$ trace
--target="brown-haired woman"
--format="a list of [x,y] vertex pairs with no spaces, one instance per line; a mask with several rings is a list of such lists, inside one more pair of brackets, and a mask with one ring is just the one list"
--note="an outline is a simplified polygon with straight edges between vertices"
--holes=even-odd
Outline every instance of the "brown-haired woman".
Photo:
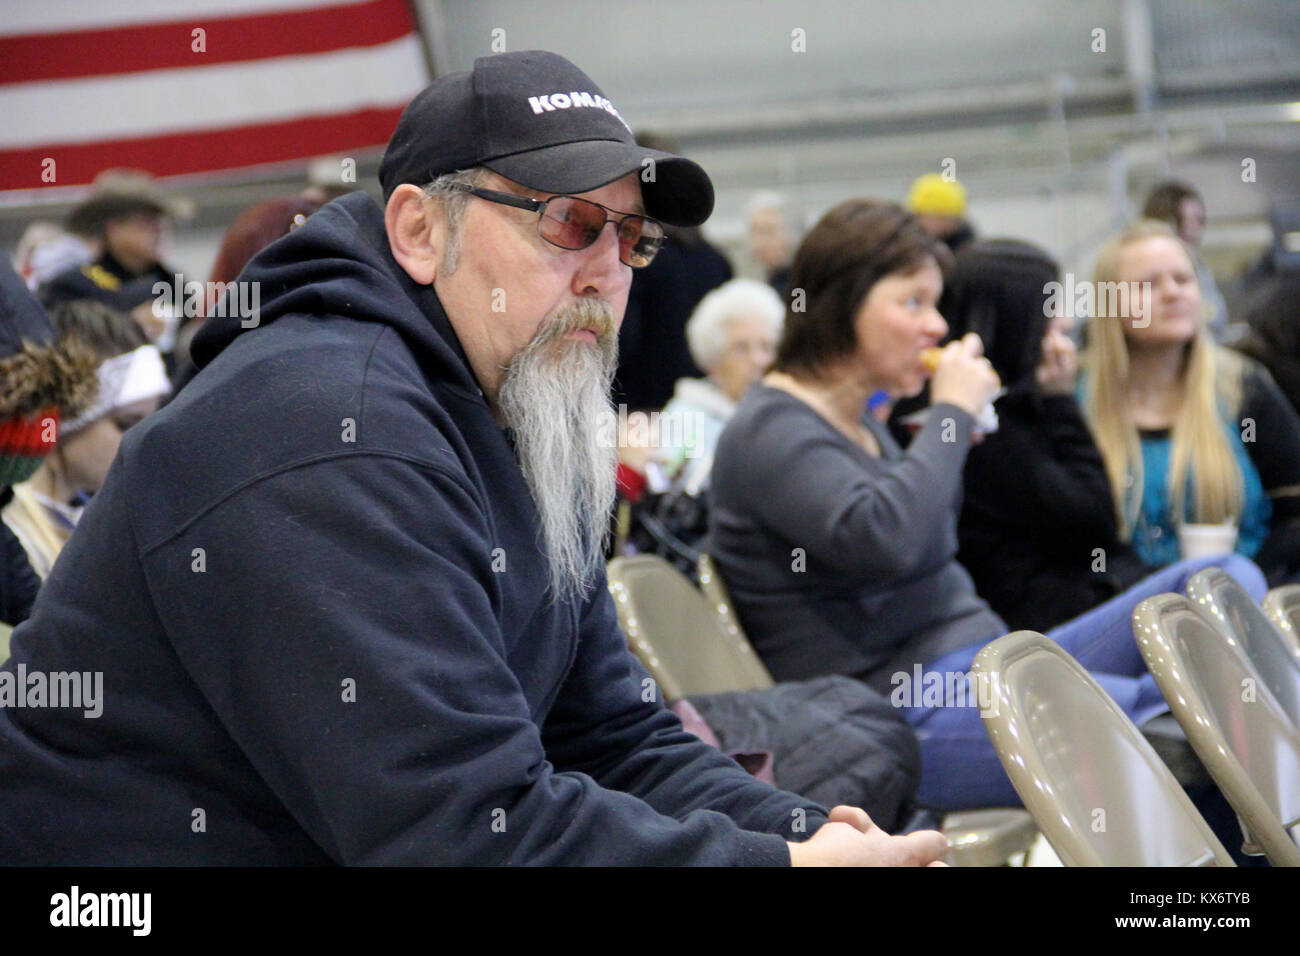
[[[976,688],[962,702],[933,698],[923,671],[939,672],[941,688],[957,686],[948,676],[968,674],[976,650],[1008,629],[977,595],[968,574],[955,560],[963,467],[978,415],[1000,386],[974,334],[946,345],[930,382],[932,404],[926,421],[905,453],[866,409],[868,398],[881,389],[896,398],[917,395],[929,375],[921,354],[948,333],[935,305],[942,290],[943,249],[924,233],[914,217],[892,203],[856,199],[836,206],[810,232],[795,255],[785,328],[772,371],[746,394],[718,443],[708,547],[728,585],[743,626],[776,680],[799,680],[833,672],[856,677],[892,699],[919,733],[923,766],[918,802],[940,810],[1018,803],[981,724]],[[1132,608],[1146,593],[1136,588],[1050,634],[1090,670],[1136,723],[1167,710],[1126,629]]]

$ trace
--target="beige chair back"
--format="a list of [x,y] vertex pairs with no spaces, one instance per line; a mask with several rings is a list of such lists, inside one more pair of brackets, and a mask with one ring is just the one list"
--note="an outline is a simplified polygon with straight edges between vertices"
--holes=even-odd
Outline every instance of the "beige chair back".
[[1294,656],[1300,662],[1300,583],[1277,587],[1269,591],[1263,602],[1263,609],[1288,644]]
[[744,633],[729,596],[726,586],[711,557],[706,553],[702,553],[698,561],[697,572],[700,588],[734,649],[738,660],[743,662],[752,680],[765,682],[762,686],[771,686],[773,679]]
[[633,651],[659,685],[664,698],[670,701],[691,695],[755,689],[771,686],[771,679],[760,680],[747,660],[738,654],[705,599],[685,576],[657,555],[638,555],[610,560],[606,573],[620,623]]
[[1046,839],[1066,866],[1233,866],[1233,861],[1141,732],[1083,668],[1058,645],[1040,634],[1021,630],[994,641],[978,652],[972,669],[976,680],[988,682],[980,697],[992,707],[983,717],[986,730],[1012,783]]
[[1240,644],[1227,636],[1207,612],[1182,595],[1164,594],[1142,601],[1133,613],[1133,630],[1142,656],[1197,754],[1237,814],[1243,828],[1244,852],[1264,852],[1275,865],[1300,866],[1300,734]]
[[1289,645],[1263,611],[1238,582],[1220,568],[1207,568],[1191,576],[1186,587],[1187,597],[1207,614],[1230,641],[1238,645],[1267,685],[1296,728],[1300,728],[1300,664]]

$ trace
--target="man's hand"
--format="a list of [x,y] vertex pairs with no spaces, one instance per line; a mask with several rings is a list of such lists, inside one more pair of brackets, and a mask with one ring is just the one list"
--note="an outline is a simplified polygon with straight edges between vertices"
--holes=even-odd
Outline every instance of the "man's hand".
[[828,823],[824,825],[805,843],[789,843],[792,866],[943,866],[942,860],[949,848],[946,839],[936,831],[919,831],[902,836],[889,836],[873,823],[863,809],[847,806],[837,806],[831,810]]

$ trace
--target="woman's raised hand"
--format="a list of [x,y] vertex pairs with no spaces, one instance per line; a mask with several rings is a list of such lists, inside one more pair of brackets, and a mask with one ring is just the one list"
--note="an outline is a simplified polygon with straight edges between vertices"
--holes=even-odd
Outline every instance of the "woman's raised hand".
[[988,360],[984,358],[982,341],[976,333],[968,333],[961,339],[951,343],[941,350],[931,382],[930,392],[932,404],[952,403],[975,417],[988,405],[1001,386],[1001,381]]
[[1067,395],[1073,391],[1078,369],[1077,349],[1071,338],[1063,332],[1053,329],[1048,331],[1043,340],[1041,361],[1035,371],[1035,378],[1041,393],[1049,395]]

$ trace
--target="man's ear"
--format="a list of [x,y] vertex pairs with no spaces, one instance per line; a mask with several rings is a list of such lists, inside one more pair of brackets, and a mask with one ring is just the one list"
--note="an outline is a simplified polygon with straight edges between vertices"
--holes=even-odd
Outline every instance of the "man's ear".
[[411,184],[402,184],[397,187],[389,198],[385,210],[385,225],[390,247],[395,260],[415,282],[424,285],[431,285],[436,277],[445,238],[445,220],[435,202],[428,201],[420,188]]

